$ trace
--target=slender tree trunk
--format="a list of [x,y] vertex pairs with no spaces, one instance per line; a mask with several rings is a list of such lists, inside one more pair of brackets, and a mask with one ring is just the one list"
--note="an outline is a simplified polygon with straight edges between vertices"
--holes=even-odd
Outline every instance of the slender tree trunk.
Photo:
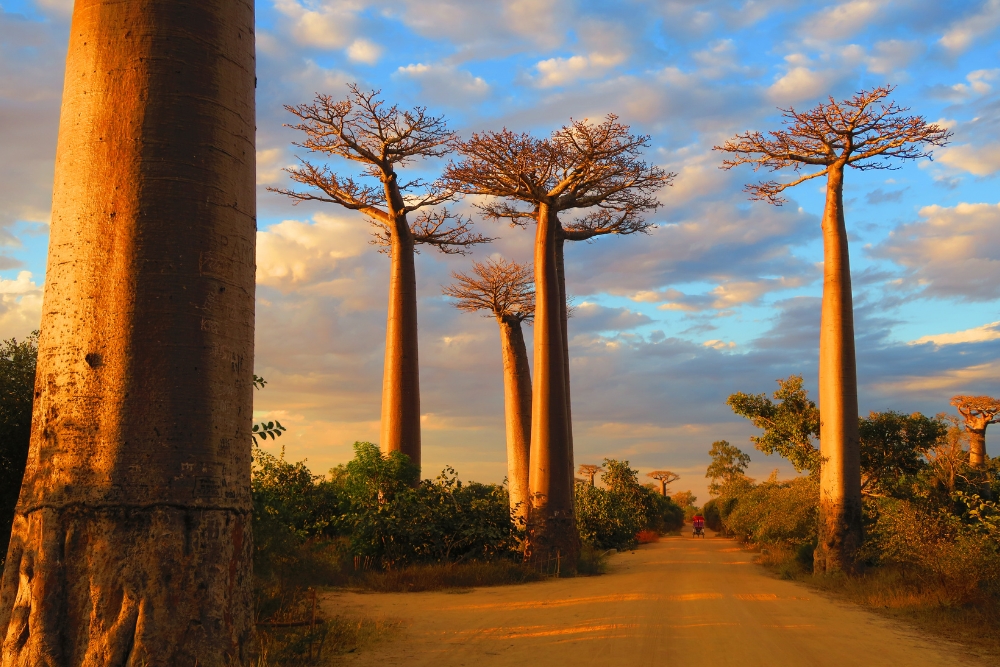
[[561,306],[560,319],[563,347],[563,364],[565,380],[567,439],[569,455],[568,460],[568,478],[572,489],[575,477],[574,446],[571,401],[570,365],[568,338],[568,312],[565,276],[564,249],[565,241],[560,224],[556,231],[555,246],[555,257]]
[[392,232],[391,265],[382,400],[380,445],[383,452],[401,451],[419,468],[421,464],[421,441],[416,284],[415,271],[414,242],[404,216],[399,217]]
[[520,320],[513,318],[498,318],[503,356],[508,480],[511,512],[515,518],[526,524],[530,502],[529,481],[529,462],[531,427],[532,386],[527,352]]
[[862,513],[858,409],[852,295],[847,236],[843,208],[843,165],[833,165],[829,171],[826,203],[822,225],[824,242],[824,283],[821,322],[819,376],[821,467],[821,491],[819,513],[819,542],[815,554],[816,572],[851,571],[856,570],[856,553],[862,542]]
[[667,495],[667,485],[665,481],[661,480],[661,495],[664,497],[668,496]]
[[534,255],[534,270],[536,298],[534,346],[534,371],[530,465],[530,488],[532,504],[529,513],[527,559],[541,559],[555,556],[557,551],[569,568],[574,567],[579,548],[579,539],[574,518],[572,476],[568,475],[570,454],[569,450],[565,388],[564,350],[561,317],[564,301],[558,285],[555,248],[557,216],[547,204],[539,206]]
[[250,502],[250,442],[255,280],[254,4],[243,0],[76,0],[72,22],[59,135],[30,452],[0,590],[0,631],[3,667],[213,666],[244,660],[252,634]]
[[970,466],[975,467],[980,467],[984,465],[986,461],[986,446],[985,441],[986,429],[985,425],[979,428],[967,424],[966,431],[967,431],[970,447]]

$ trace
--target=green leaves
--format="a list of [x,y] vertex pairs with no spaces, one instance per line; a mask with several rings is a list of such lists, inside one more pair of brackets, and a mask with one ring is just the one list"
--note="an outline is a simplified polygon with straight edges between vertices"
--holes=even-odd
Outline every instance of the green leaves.
[[800,375],[792,375],[784,380],[778,380],[779,388],[773,395],[774,401],[761,394],[734,393],[727,399],[727,403],[735,414],[745,417],[764,432],[761,436],[750,437],[757,449],[769,455],[776,453],[790,462],[798,472],[805,470],[818,473],[820,461],[819,452],[813,441],[819,437],[819,412],[814,402],[809,400]]
[[706,477],[712,480],[708,490],[714,495],[718,495],[723,485],[743,476],[751,458],[737,447],[732,445],[727,440],[721,440],[713,443],[709,453],[712,460],[706,471]]
[[922,456],[947,434],[947,426],[942,420],[928,417],[918,412],[908,415],[892,411],[881,412],[871,412],[869,417],[859,419],[860,448],[863,492],[876,495],[899,495],[906,479],[920,472],[926,465]]
[[287,429],[280,424],[277,420],[272,421],[252,425],[252,439],[255,446],[259,444],[258,437],[266,441],[268,436],[273,440],[282,435]]

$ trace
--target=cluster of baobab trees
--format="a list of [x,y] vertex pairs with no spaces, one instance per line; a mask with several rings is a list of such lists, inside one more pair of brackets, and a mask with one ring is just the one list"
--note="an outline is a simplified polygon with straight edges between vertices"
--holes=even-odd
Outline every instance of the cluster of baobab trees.
[[[471,220],[435,207],[467,194],[486,198],[476,206],[485,218],[523,226],[535,223],[532,292],[527,266],[501,261],[474,264],[474,276],[456,274],[456,283],[445,290],[463,310],[489,310],[500,324],[504,360],[509,482],[513,507],[527,522],[526,558],[547,557],[558,549],[571,563],[578,548],[573,511],[573,444],[570,396],[564,245],[567,240],[588,240],[601,235],[642,233],[651,227],[645,216],[660,206],[656,192],[676,176],[640,159],[650,137],[634,134],[612,114],[598,123],[574,120],[543,138],[506,129],[476,133],[464,141],[422,107],[404,111],[353,85],[346,100],[319,94],[313,103],[286,107],[302,121],[294,126],[307,136],[300,146],[321,154],[344,157],[362,164],[364,173],[379,182],[372,186],[304,160],[290,172],[294,181],[311,187],[308,191],[279,190],[295,199],[331,202],[364,213],[375,224],[377,241],[385,246],[392,260],[382,408],[381,446],[385,452],[402,451],[419,465],[420,449],[416,282],[413,258],[415,243],[429,243],[446,252],[462,252],[489,239],[472,231]],[[714,148],[731,155],[721,163],[726,170],[744,164],[773,171],[791,167],[798,177],[787,183],[768,181],[746,186],[751,198],[781,206],[784,190],[811,179],[825,177],[827,196],[822,220],[824,271],[819,370],[822,456],[819,546],[815,555],[817,571],[853,570],[862,538],[861,480],[852,294],[843,198],[846,170],[894,169],[894,161],[929,157],[928,147],[945,145],[951,133],[890,101],[891,87],[876,87],[837,103],[833,98],[806,112],[783,110],[785,128],[767,133],[746,132]],[[441,157],[452,151],[455,156],[435,181],[406,180],[397,170],[418,158]],[[534,380],[531,384],[521,323],[534,318]]]
[[[253,3],[242,0],[95,0],[74,5],[60,124],[30,450],[0,587],[1,665],[208,665],[247,661],[253,626],[251,595],[250,477],[256,224],[254,158],[255,80]],[[563,247],[565,241],[645,231],[645,215],[659,206],[655,193],[674,176],[640,159],[648,141],[611,116],[596,124],[575,120],[544,138],[502,130],[457,138],[438,116],[386,107],[370,94],[354,89],[346,101],[324,97],[293,108],[306,134],[305,148],[357,161],[376,185],[304,162],[292,178],[316,191],[289,195],[332,202],[363,213],[374,222],[392,260],[383,399],[382,446],[420,459],[414,248],[419,242],[452,251],[485,241],[464,219],[441,207],[461,195],[484,196],[483,215],[534,227],[534,361],[529,442],[529,555],[575,552]],[[842,194],[845,170],[889,167],[881,158],[917,159],[949,134],[885,100],[891,90],[879,88],[802,113],[787,110],[785,131],[741,134],[720,148],[734,155],[725,166],[816,168],[791,184],[766,183],[751,187],[752,195],[779,204],[781,190],[809,178],[827,176],[828,194],[823,226],[825,252],[820,377],[823,457],[822,536],[817,555],[818,570],[849,569],[861,535],[853,320]],[[452,150],[455,158],[433,182],[401,179],[398,169],[419,158],[441,156]]]

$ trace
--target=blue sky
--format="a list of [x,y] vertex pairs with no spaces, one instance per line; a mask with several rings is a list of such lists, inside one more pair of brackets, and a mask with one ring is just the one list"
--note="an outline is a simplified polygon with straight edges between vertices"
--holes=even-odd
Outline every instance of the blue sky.
[[[578,306],[570,325],[577,461],[626,458],[642,470],[669,467],[684,476],[677,485],[703,495],[706,453],[712,441],[724,437],[747,449],[751,428],[727,411],[724,397],[735,391],[773,391],[775,379],[799,372],[815,387],[822,249],[819,232],[823,184],[813,180],[794,189],[781,209],[748,201],[740,188],[756,176],[746,167],[723,173],[712,146],[743,130],[776,128],[779,107],[807,108],[831,95],[839,100],[864,87],[893,83],[897,102],[955,131],[952,145],[895,172],[849,172],[845,193],[855,291],[861,410],[945,411],[953,393],[1000,393],[1000,198],[996,186],[1000,163],[1000,0],[852,0],[845,2],[690,0],[579,2],[556,0],[406,0],[393,2],[270,0],[258,2],[258,371],[271,381],[255,405],[259,416],[276,416],[291,429],[282,440],[290,458],[304,458],[319,472],[348,457],[351,441],[377,439],[388,262],[367,243],[368,225],[356,215],[324,206],[297,206],[265,189],[287,183],[281,169],[294,162],[296,136],[281,105],[308,101],[317,91],[341,96],[348,81],[379,89],[388,101],[442,112],[459,133],[502,127],[545,134],[570,119],[615,114],[652,139],[647,159],[679,174],[673,186],[663,191],[653,234],[572,245],[567,252],[568,287]],[[0,336],[22,335],[38,324],[62,72],[71,1],[0,1]],[[426,475],[450,463],[465,477],[498,481],[504,474],[499,340],[494,322],[456,311],[439,295],[452,270],[466,270],[471,259],[423,252],[418,261]],[[479,221],[496,243],[475,253],[529,260],[532,233]],[[751,451],[758,476],[780,463]],[[441,164],[423,164],[414,169],[432,176]]]

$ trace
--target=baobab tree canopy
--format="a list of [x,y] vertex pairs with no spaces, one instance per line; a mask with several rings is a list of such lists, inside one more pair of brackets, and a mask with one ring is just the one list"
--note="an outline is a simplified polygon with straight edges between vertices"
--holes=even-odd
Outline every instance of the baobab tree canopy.
[[944,145],[953,133],[940,126],[927,123],[923,117],[903,115],[909,110],[885,99],[894,91],[889,85],[858,92],[852,97],[838,103],[832,98],[808,111],[800,113],[793,108],[781,109],[783,122],[787,129],[770,131],[765,135],[758,131],[746,132],[714,148],[735,155],[722,161],[725,169],[750,163],[756,171],[762,168],[773,171],[790,167],[797,173],[805,166],[817,168],[787,183],[769,181],[746,185],[746,190],[753,200],[760,200],[779,205],[786,201],[782,196],[783,191],[808,180],[829,174],[832,166],[848,166],[857,170],[898,169],[891,159],[918,159],[932,155],[926,147]]
[[[355,84],[348,84],[349,96],[341,101],[319,93],[313,103],[284,107],[302,121],[292,126],[307,137],[297,145],[317,154],[342,158],[362,165],[360,178],[375,179],[372,185],[353,176],[335,173],[327,164],[317,165],[301,158],[299,166],[287,170],[293,180],[310,188],[306,191],[273,188],[297,201],[322,201],[363,213],[374,224],[374,242],[390,255],[391,263],[383,383],[380,445],[385,452],[401,451],[419,468],[421,459],[420,409],[416,281],[414,259],[415,245],[428,244],[445,253],[465,253],[468,247],[491,240],[471,230],[471,220],[435,207],[455,198],[454,189],[442,181],[402,180],[397,170],[417,160],[445,156],[454,138],[442,117],[428,114],[424,106],[402,111],[397,105],[387,106],[376,91],[363,91]],[[410,213],[418,213],[412,222],[407,219]]]
[[489,316],[500,318],[513,318],[519,321],[531,320],[534,312],[534,293],[531,267],[501,259],[488,259],[483,262],[473,262],[473,275],[456,272],[452,273],[455,283],[442,289],[444,294],[456,299],[455,306],[461,310],[471,312],[486,310]]

